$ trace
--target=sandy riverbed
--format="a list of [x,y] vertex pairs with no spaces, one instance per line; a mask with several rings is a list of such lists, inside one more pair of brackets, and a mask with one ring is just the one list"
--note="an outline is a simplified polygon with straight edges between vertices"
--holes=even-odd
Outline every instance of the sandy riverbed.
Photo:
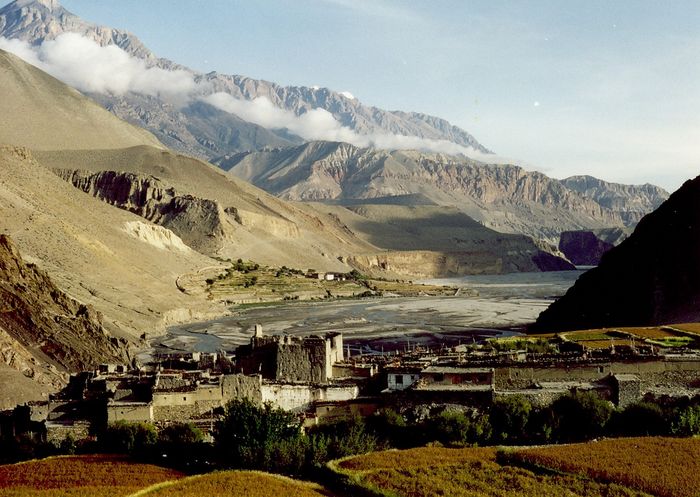
[[433,345],[437,343],[462,343],[509,332],[531,322],[557,297],[565,293],[582,272],[570,271],[549,273],[522,273],[507,275],[473,276],[449,279],[432,280],[427,283],[450,285],[473,289],[479,292],[479,297],[458,296],[444,297],[380,298],[323,302],[293,302],[234,310],[234,315],[220,319],[172,327],[166,335],[153,344],[156,349],[214,351],[220,349],[232,350],[238,345],[248,342],[254,324],[261,323],[266,334],[305,334],[342,331],[346,341],[354,349],[391,350],[405,347],[417,343]]

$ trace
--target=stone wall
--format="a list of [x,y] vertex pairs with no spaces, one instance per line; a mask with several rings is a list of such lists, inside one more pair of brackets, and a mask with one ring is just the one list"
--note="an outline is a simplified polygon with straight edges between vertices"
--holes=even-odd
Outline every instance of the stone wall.
[[109,423],[118,421],[139,422],[150,422],[154,420],[153,405],[149,403],[111,403],[107,405],[107,418]]
[[221,391],[222,389],[222,399],[224,403],[230,400],[235,399],[241,400],[246,399],[254,403],[258,404],[262,403],[262,377],[259,375],[252,375],[234,374],[232,375],[225,375],[222,380]]
[[46,423],[46,441],[50,443],[58,444],[70,436],[76,441],[84,440],[90,438],[90,422],[58,423],[50,423]]

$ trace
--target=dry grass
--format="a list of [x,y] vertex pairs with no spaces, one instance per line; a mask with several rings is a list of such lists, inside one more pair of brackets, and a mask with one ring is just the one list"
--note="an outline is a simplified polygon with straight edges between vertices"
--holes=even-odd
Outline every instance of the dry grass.
[[497,451],[493,448],[482,448],[456,449],[436,447],[423,447],[405,450],[392,450],[372,453],[339,461],[338,466],[344,470],[361,471],[398,468],[411,468],[428,466],[438,461],[442,464],[464,464],[479,461],[495,461]]
[[496,462],[496,450],[491,448],[460,449],[421,448],[409,450],[375,453],[338,462],[339,471],[348,474],[362,485],[389,496],[410,497],[431,497],[436,496],[469,497],[643,497],[644,493],[613,484],[599,483],[573,475],[539,475],[522,468],[502,465]]
[[610,339],[606,340],[585,340],[576,342],[590,349],[606,349],[612,346],[632,346],[633,344],[632,340],[618,339]]
[[700,493],[700,439],[646,438],[617,439],[579,444],[522,450],[516,453],[516,457],[521,461],[570,473],[585,475],[598,481],[614,482],[661,497],[697,497]]
[[132,463],[121,456],[78,456],[56,457],[10,465],[0,466],[0,497],[80,497],[125,496],[156,483],[181,478],[182,474],[176,471],[152,465]]
[[165,485],[137,494],[146,497],[198,497],[205,496],[228,497],[326,497],[330,495],[317,485],[266,473],[246,471],[227,471],[188,478],[169,485]]

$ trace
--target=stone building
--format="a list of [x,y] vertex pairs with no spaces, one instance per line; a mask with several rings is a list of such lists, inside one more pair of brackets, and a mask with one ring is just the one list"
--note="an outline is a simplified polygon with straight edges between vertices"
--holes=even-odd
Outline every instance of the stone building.
[[328,333],[322,337],[314,335],[303,337],[299,337],[287,335],[279,336],[264,336],[261,325],[256,325],[254,334],[249,345],[240,346],[236,351],[236,369],[243,374],[260,374],[266,380],[320,384],[327,383],[333,376],[333,365],[343,361],[343,339],[341,333]]

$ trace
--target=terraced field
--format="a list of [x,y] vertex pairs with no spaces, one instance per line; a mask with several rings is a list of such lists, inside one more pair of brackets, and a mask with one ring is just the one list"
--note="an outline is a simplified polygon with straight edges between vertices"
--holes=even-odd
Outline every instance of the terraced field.
[[380,452],[333,462],[330,466],[335,472],[360,487],[373,490],[376,494],[396,497],[425,497],[439,495],[455,497],[499,497],[506,496],[529,497],[552,496],[587,497],[612,496],[697,497],[700,493],[700,439],[645,437],[602,440],[597,442],[521,449],[501,452],[494,448],[476,448],[452,449],[428,447],[408,450]]
[[616,482],[631,488],[649,493],[657,497],[697,497],[700,493],[700,439],[691,439],[652,437],[639,438],[615,439],[579,444],[545,447],[518,451],[514,456],[516,460],[528,465],[535,465],[584,476],[602,482]]
[[210,496],[225,497],[330,497],[329,493],[317,485],[259,472],[243,471],[229,471],[184,478],[182,473],[153,465],[133,463],[123,457],[101,455],[97,456],[75,456],[55,457],[10,465],[0,466],[0,497],[194,497]]
[[576,475],[562,474],[542,474],[514,465],[499,462],[496,448],[447,449],[443,448],[420,448],[407,450],[382,452],[352,458],[331,463],[331,468],[338,474],[347,478],[357,486],[388,497],[431,497],[440,495],[455,497],[647,497],[646,493],[611,483],[596,481]]
[[161,482],[181,479],[184,475],[176,471],[152,465],[132,463],[124,457],[96,455],[94,456],[71,456],[55,457],[9,465],[0,466],[0,497],[125,497],[142,489]]

